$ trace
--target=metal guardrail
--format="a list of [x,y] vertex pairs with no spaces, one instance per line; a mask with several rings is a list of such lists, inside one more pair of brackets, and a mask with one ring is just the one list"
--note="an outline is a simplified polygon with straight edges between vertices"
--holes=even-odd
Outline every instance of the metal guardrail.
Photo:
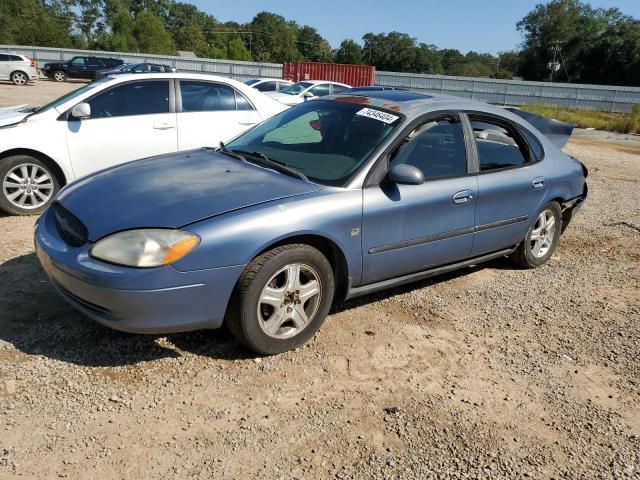
[[[634,104],[640,104],[640,87],[632,87],[555,83],[460,77],[407,73],[377,71],[376,76],[376,84],[460,96],[499,105],[507,105],[518,106],[527,103],[532,103],[615,112],[629,112]],[[43,47],[8,45],[0,45],[0,52],[15,52],[37,60],[40,64],[51,61],[65,61],[76,55],[86,55],[111,56],[119,58],[126,62],[149,62],[174,65],[180,71],[215,74],[232,78],[242,81],[250,78],[267,77],[282,78],[282,64],[207,59],[132,53],[78,50]]]

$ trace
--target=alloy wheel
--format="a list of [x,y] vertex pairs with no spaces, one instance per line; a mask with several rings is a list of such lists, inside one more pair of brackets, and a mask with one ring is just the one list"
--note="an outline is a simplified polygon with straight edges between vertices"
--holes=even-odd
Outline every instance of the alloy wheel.
[[544,257],[552,246],[555,237],[556,223],[554,212],[550,210],[544,210],[538,217],[530,235],[530,246],[533,257],[539,258]]
[[27,76],[23,73],[21,72],[17,72],[13,74],[12,79],[13,83],[16,85],[24,85],[28,82]]
[[50,200],[54,190],[54,182],[51,174],[41,166],[27,163],[18,165],[9,171],[5,176],[3,180],[3,193],[6,199],[14,206],[19,208],[28,210],[40,208]]
[[56,81],[61,82],[65,80],[65,76],[64,72],[60,71],[56,71],[55,73],[54,71],[54,77]]
[[270,337],[280,339],[289,338],[298,334],[310,324],[316,314],[322,298],[322,286],[318,272],[307,264],[294,263],[285,266],[273,275],[264,287],[260,295],[257,308],[258,319],[261,329]]

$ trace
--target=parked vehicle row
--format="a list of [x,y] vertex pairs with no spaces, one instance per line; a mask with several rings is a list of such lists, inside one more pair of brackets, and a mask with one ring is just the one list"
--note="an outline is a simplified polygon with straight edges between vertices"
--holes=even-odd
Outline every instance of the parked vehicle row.
[[95,80],[97,70],[111,69],[123,64],[124,62],[120,59],[104,57],[88,56],[76,56],[66,62],[49,62],[44,64],[43,72],[47,77],[56,81],[60,82],[64,81],[68,78],[87,79]]
[[170,65],[155,64],[149,63],[126,63],[112,69],[98,70],[96,73],[96,79],[99,79],[109,75],[119,75],[127,73],[143,74],[146,73],[173,73],[177,71],[176,68]]
[[264,94],[280,102],[285,105],[290,106],[296,105],[310,99],[322,97],[334,94],[338,94],[351,87],[344,84],[321,80],[308,80],[292,84],[279,91],[268,91]]
[[[69,152],[68,163],[60,163],[60,169],[82,178],[66,187],[38,220],[35,228],[36,252],[55,289],[74,307],[100,323],[119,330],[151,334],[226,326],[243,344],[262,354],[278,353],[303,345],[319,329],[333,303],[504,256],[527,268],[542,266],[556,249],[561,234],[586,197],[586,167],[560,151],[571,132],[571,126],[529,115],[525,116],[466,99],[397,91],[370,91],[324,96],[285,109],[250,87],[230,80],[180,74],[159,74],[151,80],[128,75],[93,84],[1,130],[8,137],[37,138]],[[212,105],[228,105],[238,120],[249,112],[268,119],[216,148],[199,148],[118,165],[129,158],[142,156],[143,144],[157,143],[168,130],[175,150],[215,144],[224,123],[233,121],[207,117]],[[47,192],[55,191],[55,170],[38,170],[46,161],[24,161],[22,151],[2,160],[4,184],[12,202],[42,183],[49,185]],[[9,203],[9,211],[24,212],[26,207]],[[183,136],[199,133],[182,147]]]
[[249,79],[244,82],[245,84],[262,92],[276,92],[280,91],[289,86],[293,84],[293,82],[287,80],[274,78],[258,78],[254,79]]
[[206,75],[173,73],[156,74],[151,72],[143,77],[133,74],[127,74],[104,78],[88,84],[42,107],[31,109],[21,107],[0,109],[0,177],[3,181],[0,208],[12,214],[39,213],[52,201],[60,187],[78,178],[102,169],[140,158],[206,146],[215,147],[286,108],[242,83],[226,78]]

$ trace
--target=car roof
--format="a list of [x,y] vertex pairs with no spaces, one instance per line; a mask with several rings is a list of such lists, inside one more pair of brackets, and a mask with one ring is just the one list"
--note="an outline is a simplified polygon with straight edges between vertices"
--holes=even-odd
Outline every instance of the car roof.
[[342,83],[326,80],[299,80],[299,81],[295,83],[306,83],[314,85],[321,84],[331,84],[338,85],[342,86],[349,87],[351,86]]
[[277,78],[253,78],[251,79],[246,79],[249,80],[255,80],[259,82],[273,81],[277,81],[291,83],[294,83],[290,81],[285,79]]

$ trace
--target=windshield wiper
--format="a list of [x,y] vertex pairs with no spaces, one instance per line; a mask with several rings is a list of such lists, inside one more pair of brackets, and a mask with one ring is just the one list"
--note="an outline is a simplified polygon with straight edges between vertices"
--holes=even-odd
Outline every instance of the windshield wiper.
[[265,164],[270,167],[283,173],[296,177],[305,181],[309,181],[306,175],[303,174],[303,173],[291,168],[282,162],[273,159],[261,152],[255,151],[251,152],[238,149],[232,149],[231,152],[242,155],[246,155],[259,158],[261,159],[263,164]]
[[246,158],[243,156],[230,150],[226,148],[224,142],[220,141],[219,147],[215,150],[232,158],[243,161],[243,162],[247,162]]

